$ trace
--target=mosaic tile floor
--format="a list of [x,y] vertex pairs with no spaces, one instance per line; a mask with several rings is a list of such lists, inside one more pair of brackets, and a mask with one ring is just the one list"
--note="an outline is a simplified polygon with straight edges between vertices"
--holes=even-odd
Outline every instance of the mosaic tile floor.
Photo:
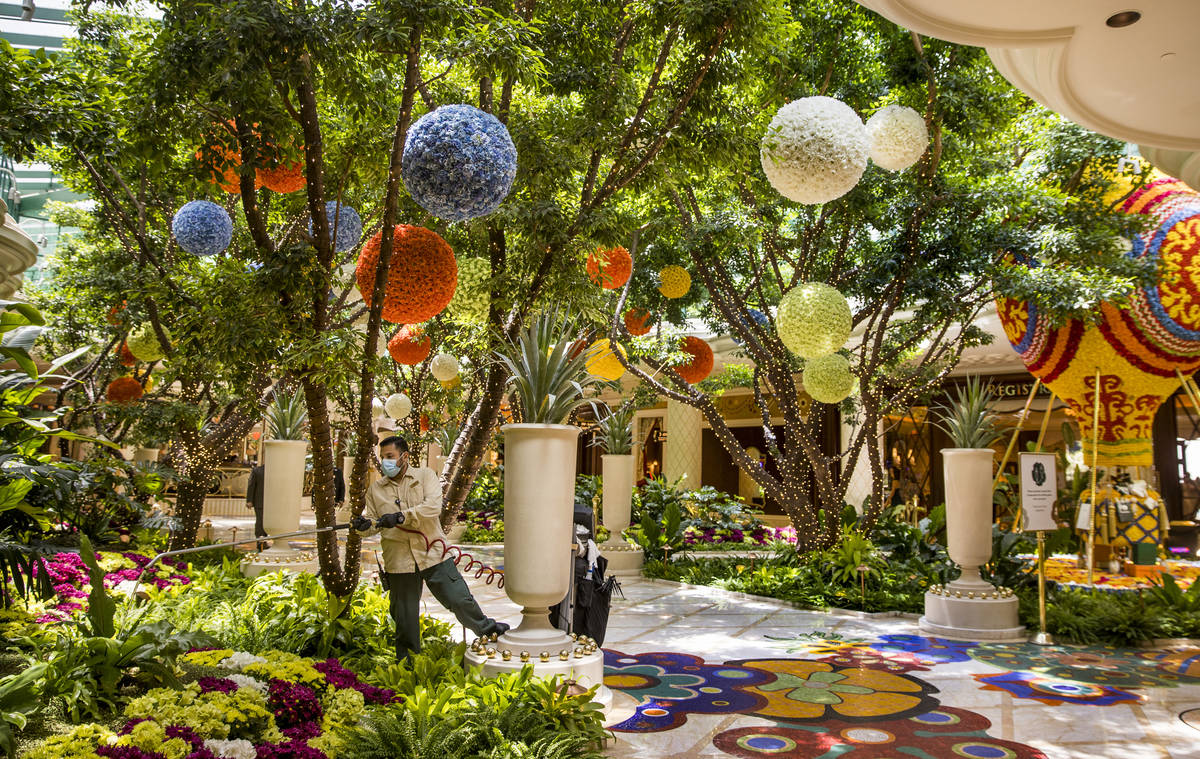
[[[606,682],[616,696],[609,726],[615,736],[607,755],[632,759],[689,759],[693,757],[928,759],[948,758],[1013,759],[1120,757],[1124,759],[1200,759],[1200,649],[1130,649],[965,642],[923,637],[913,618],[799,610],[779,601],[718,590],[636,578],[624,581],[624,598],[615,598],[606,640]],[[520,611],[497,586],[467,578],[480,603],[489,615],[516,624]],[[478,559],[500,565],[499,549],[472,549]],[[447,620],[453,618],[426,594],[425,611]]]

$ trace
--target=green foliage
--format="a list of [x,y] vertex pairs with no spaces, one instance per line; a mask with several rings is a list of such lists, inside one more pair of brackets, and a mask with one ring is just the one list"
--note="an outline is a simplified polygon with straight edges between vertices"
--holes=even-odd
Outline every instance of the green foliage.
[[503,514],[504,506],[504,476],[502,464],[494,467],[486,467],[481,470],[464,504],[464,511]]
[[880,575],[886,563],[878,553],[875,546],[871,540],[854,529],[843,528],[842,539],[837,545],[825,552],[832,582],[836,584],[846,585],[865,578]]
[[678,551],[683,545],[683,530],[680,505],[675,502],[668,502],[661,513],[661,521],[655,518],[649,510],[643,512],[640,519],[640,533],[635,537],[643,549],[647,560],[656,560],[664,558],[669,552]]
[[1186,592],[1182,589],[1172,575],[1164,573],[1151,592],[1153,596],[1161,606],[1185,613],[1196,613],[1200,616],[1200,582],[1193,582]]
[[996,427],[995,415],[991,410],[994,400],[994,393],[990,385],[984,385],[978,376],[971,376],[957,391],[957,396],[954,402],[937,408],[942,420],[936,424],[951,438],[956,448],[988,448],[1002,435]]
[[291,392],[278,391],[266,412],[266,419],[268,431],[268,439],[293,441],[304,439],[308,416],[303,393],[298,389]]
[[[738,498],[709,486],[693,490],[680,490],[678,482],[671,484],[660,478],[654,478],[635,490],[632,508],[633,529],[631,537],[642,545],[649,554],[660,555],[668,546],[671,551],[679,550],[690,540],[689,535],[732,535],[736,531],[746,535],[762,529],[763,525],[757,517],[758,511],[750,507]],[[669,520],[672,509],[679,511],[678,523]]]
[[598,378],[587,373],[585,367],[587,352],[573,350],[575,339],[571,319],[559,317],[556,313],[547,313],[538,317],[513,340],[495,353],[495,358],[503,364],[510,376],[515,401],[514,408],[522,423],[563,424],[574,410],[588,402],[585,398],[586,390],[600,382]]
[[115,635],[114,618],[116,604],[106,591],[104,584],[104,572],[99,565],[89,540],[86,536],[81,539],[80,557],[88,569],[90,588],[87,616],[90,623],[90,632],[93,636],[111,638]]
[[10,759],[15,756],[16,746],[14,734],[25,727],[29,717],[42,707],[39,698],[40,687],[46,668],[46,664],[38,664],[28,667],[20,673],[0,678],[0,750]]
[[631,453],[634,445],[632,423],[637,408],[630,403],[626,403],[614,410],[610,410],[607,416],[598,422],[600,434],[593,438],[591,445],[601,448],[606,454],[617,455],[626,455]]

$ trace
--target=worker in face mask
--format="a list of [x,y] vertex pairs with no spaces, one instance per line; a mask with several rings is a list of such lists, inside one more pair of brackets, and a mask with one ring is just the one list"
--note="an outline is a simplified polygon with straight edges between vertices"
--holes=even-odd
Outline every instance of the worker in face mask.
[[[445,556],[442,547],[449,544],[439,522],[443,504],[441,482],[430,468],[410,466],[408,444],[401,436],[392,436],[381,441],[379,449],[382,477],[371,484],[367,493],[363,514],[352,522],[353,528],[364,536],[380,532],[384,566],[383,585],[388,590],[390,612],[396,626],[396,649],[398,659],[420,650],[419,604],[424,583],[441,604],[455,614],[459,622],[479,636],[504,633],[510,626],[485,616],[470,592],[453,560]],[[442,544],[429,544],[441,538]]]

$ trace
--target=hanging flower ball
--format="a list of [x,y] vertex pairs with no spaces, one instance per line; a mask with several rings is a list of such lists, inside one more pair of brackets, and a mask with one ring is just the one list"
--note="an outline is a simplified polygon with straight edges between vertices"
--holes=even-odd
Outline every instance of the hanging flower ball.
[[[144,323],[128,337],[126,344],[130,353],[138,360],[144,362],[152,362],[162,359],[166,354],[166,350],[159,340],[152,324]],[[172,338],[169,330],[163,325],[163,331],[169,342]]]
[[257,184],[280,194],[288,194],[305,189],[307,182],[304,161],[296,161],[296,162],[271,168],[262,168],[256,169],[256,178]]
[[833,287],[820,282],[807,282],[799,285],[786,293],[781,300],[776,318],[776,326],[780,338],[786,347],[802,358],[809,359],[833,353],[841,348],[850,337],[852,322],[850,307],[845,297]]
[[447,383],[457,378],[460,372],[460,367],[456,358],[450,354],[440,353],[431,360],[430,371],[434,378],[440,382]]
[[[458,270],[452,249],[438,234],[425,228],[398,224],[394,229],[393,252],[390,261],[382,314],[384,319],[393,323],[419,323],[429,320],[445,309],[451,300],[455,291]],[[375,284],[375,275],[382,239],[381,230],[369,240],[360,252],[356,272],[357,284],[364,301],[370,304]]]
[[130,350],[127,343],[123,342],[120,347],[118,352],[119,356],[119,360],[123,367],[133,367],[138,361],[137,359]]
[[231,243],[233,231],[233,223],[228,213],[220,206],[210,201],[202,200],[193,200],[183,205],[176,213],[172,222],[172,232],[180,247],[196,256],[211,256],[223,252]]
[[106,388],[106,398],[109,402],[120,404],[130,403],[141,398],[143,394],[143,389],[140,383],[131,376],[123,376],[113,380]]
[[775,115],[760,143],[760,162],[770,184],[785,197],[800,203],[815,204],[829,202],[849,192],[858,182],[866,166],[869,143],[866,128],[854,110],[839,100],[823,96],[812,96],[785,104]]
[[[749,308],[748,313],[752,320],[761,327],[764,328],[768,327],[769,323],[767,315],[759,309],[753,308]],[[742,345],[743,341],[737,336],[731,335],[731,338],[735,344]]]
[[466,258],[458,261],[458,284],[448,308],[452,316],[458,321],[466,323],[481,323],[487,320],[490,303],[490,288],[491,270],[489,261],[482,258]]
[[421,414],[419,420],[419,428],[420,432],[424,433],[429,431],[430,427],[430,422],[429,418],[427,414]]
[[869,154],[872,161],[882,168],[893,171],[904,170],[917,162],[924,153],[929,143],[929,136],[923,116],[912,108],[898,105],[889,105],[877,111],[865,124],[869,141]]
[[632,259],[628,251],[622,246],[609,249],[598,248],[589,254],[586,265],[590,280],[604,289],[617,289],[623,287],[629,279],[632,271]]
[[[586,370],[593,375],[609,381],[619,380],[626,370],[617,356],[609,339],[603,338],[594,342],[586,350],[585,363]],[[618,343],[615,347],[622,357],[627,356],[624,350]]]
[[407,365],[415,365],[420,363],[428,357],[431,351],[431,339],[424,334],[422,329],[416,325],[405,325],[399,332],[388,341],[387,348],[390,355],[398,364]]
[[813,399],[821,403],[832,404],[839,403],[854,393],[857,381],[851,370],[849,362],[837,352],[807,360],[802,376],[804,388]]
[[506,127],[492,115],[470,105],[444,105],[420,118],[409,130],[402,160],[403,179],[408,192],[420,206],[435,216],[454,221],[463,221],[492,213],[509,193],[516,174],[518,154]]
[[438,381],[444,390],[451,390],[462,385],[462,380],[461,375],[457,375],[448,381]]
[[127,308],[127,301],[123,300],[120,304],[114,304],[110,309],[106,317],[107,323],[114,326],[118,326],[122,324],[124,319],[120,314]]
[[373,419],[378,419],[385,415],[386,410],[385,403],[378,398],[372,398],[372,415]]
[[659,292],[668,299],[677,299],[686,295],[691,288],[691,277],[687,270],[677,265],[671,265],[662,269],[659,273]]
[[412,407],[411,401],[407,395],[402,393],[397,393],[388,397],[384,405],[386,414],[391,418],[397,420],[405,418],[411,413]]
[[696,384],[709,376],[714,366],[714,354],[708,343],[698,337],[688,336],[682,342],[680,349],[691,356],[691,360],[684,364],[673,367],[678,374],[689,384]]
[[[362,231],[362,223],[360,215],[354,208],[344,205],[339,206],[337,201],[330,201],[326,203],[325,209],[334,251],[339,253],[348,251],[355,247],[361,239]],[[308,228],[309,234],[313,235],[313,223],[310,218]]]
[[625,312],[623,319],[626,328],[629,333],[634,336],[642,336],[648,334],[653,326],[649,323],[652,315],[643,309],[631,308]]
[[144,379],[144,391],[149,392],[153,390],[156,385],[156,381],[154,375],[147,374]]

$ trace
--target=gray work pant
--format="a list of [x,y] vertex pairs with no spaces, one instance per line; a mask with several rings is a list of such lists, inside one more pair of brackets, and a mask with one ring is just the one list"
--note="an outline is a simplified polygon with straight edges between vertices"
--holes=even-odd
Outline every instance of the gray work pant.
[[387,589],[389,593],[389,609],[396,626],[395,645],[398,659],[421,650],[419,604],[424,582],[438,602],[455,614],[459,622],[477,635],[490,634],[496,627],[496,621],[484,615],[452,560],[447,560],[421,571],[402,573],[385,573]]

